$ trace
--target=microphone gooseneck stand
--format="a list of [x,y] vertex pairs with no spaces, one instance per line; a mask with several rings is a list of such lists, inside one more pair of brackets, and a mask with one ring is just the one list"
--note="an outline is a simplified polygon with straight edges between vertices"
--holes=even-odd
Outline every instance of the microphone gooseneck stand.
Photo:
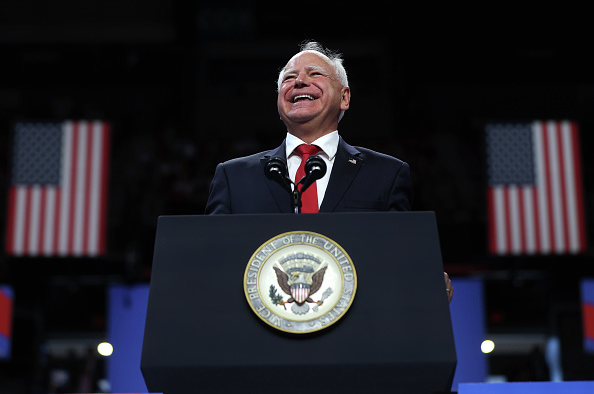
[[[291,210],[296,214],[301,213],[301,208],[302,204],[301,199],[302,193],[312,184],[317,180],[321,178],[325,175],[327,168],[326,164],[322,158],[317,155],[311,155],[306,161],[304,170],[306,174],[302,179],[295,183],[289,178],[285,159],[279,156],[274,156],[269,159],[265,167],[265,174],[268,178],[277,182],[291,195]],[[298,185],[302,185],[300,191]]]

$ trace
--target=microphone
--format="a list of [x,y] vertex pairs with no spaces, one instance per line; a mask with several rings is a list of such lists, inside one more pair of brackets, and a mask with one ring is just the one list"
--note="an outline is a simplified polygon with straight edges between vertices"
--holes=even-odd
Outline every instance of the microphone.
[[313,156],[308,157],[305,163],[304,168],[306,176],[298,183],[302,183],[301,192],[302,193],[314,182],[324,176],[327,170],[327,166],[324,160],[320,156],[316,155],[311,155]]
[[265,174],[267,178],[273,180],[277,182],[286,190],[290,193],[292,193],[291,186],[290,187],[291,181],[288,176],[287,165],[285,159],[279,156],[272,156],[267,162],[265,166]]

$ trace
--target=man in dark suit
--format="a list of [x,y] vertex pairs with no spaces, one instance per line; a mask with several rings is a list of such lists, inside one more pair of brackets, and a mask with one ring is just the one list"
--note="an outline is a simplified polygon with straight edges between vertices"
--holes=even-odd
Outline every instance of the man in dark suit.
[[[411,209],[412,187],[408,165],[398,159],[363,148],[356,148],[349,145],[340,137],[331,176],[327,173],[329,180],[325,195],[318,212],[348,212],[397,210],[406,211]],[[290,194],[278,183],[264,176],[264,168],[269,158],[275,156],[285,156],[286,145],[284,141],[281,146],[274,150],[232,160],[218,165],[211,187],[211,191],[206,210],[206,214],[247,213],[292,213]]]
[[[279,114],[288,129],[286,139],[278,148],[246,157],[234,159],[218,165],[211,185],[206,214],[261,213],[291,213],[291,199],[286,190],[278,183],[266,177],[264,169],[269,158],[275,156],[286,157],[289,177],[297,184],[300,164],[305,161],[302,151],[312,149],[325,161],[328,169],[325,175],[308,188],[308,200],[313,198],[313,207],[306,209],[304,200],[304,213],[323,212],[382,211],[394,210],[406,211],[411,209],[413,191],[408,164],[396,158],[366,149],[348,145],[338,134],[338,124],[350,104],[350,90],[346,73],[340,55],[330,52],[317,43],[311,42],[302,46],[301,51],[291,58],[279,74],[277,104]],[[453,290],[446,273],[446,287],[450,298]]]

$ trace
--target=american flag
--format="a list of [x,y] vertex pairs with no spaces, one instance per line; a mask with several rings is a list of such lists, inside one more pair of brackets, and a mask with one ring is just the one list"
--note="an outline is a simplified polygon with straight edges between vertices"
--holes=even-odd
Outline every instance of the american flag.
[[487,200],[489,235],[489,249],[491,253],[500,255],[543,254],[576,254],[586,250],[583,193],[577,123],[570,121],[535,121],[530,123],[516,124],[490,124],[486,126],[486,137],[488,180]]
[[6,240],[6,250],[9,255],[22,256],[97,256],[105,253],[109,137],[110,129],[108,124],[100,121],[67,121],[60,123],[17,123],[14,128],[12,159],[12,181],[8,191],[8,206]]

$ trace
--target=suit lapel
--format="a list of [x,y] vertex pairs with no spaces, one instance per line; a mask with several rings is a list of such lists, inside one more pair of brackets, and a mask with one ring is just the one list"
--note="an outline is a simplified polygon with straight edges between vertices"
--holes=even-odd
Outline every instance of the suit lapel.
[[338,149],[327,189],[324,196],[324,199],[320,208],[320,212],[333,212],[340,201],[352,183],[359,170],[363,164],[363,160],[360,152],[355,148],[346,143],[341,137],[339,141]]
[[279,212],[284,213],[288,213],[290,210],[290,205],[291,197],[278,183],[273,180],[269,179],[265,176],[265,166],[269,158],[277,155],[285,158],[286,154],[285,141],[279,147],[274,150],[268,152],[260,159],[262,170],[262,176],[264,176],[267,187],[277,205]]

